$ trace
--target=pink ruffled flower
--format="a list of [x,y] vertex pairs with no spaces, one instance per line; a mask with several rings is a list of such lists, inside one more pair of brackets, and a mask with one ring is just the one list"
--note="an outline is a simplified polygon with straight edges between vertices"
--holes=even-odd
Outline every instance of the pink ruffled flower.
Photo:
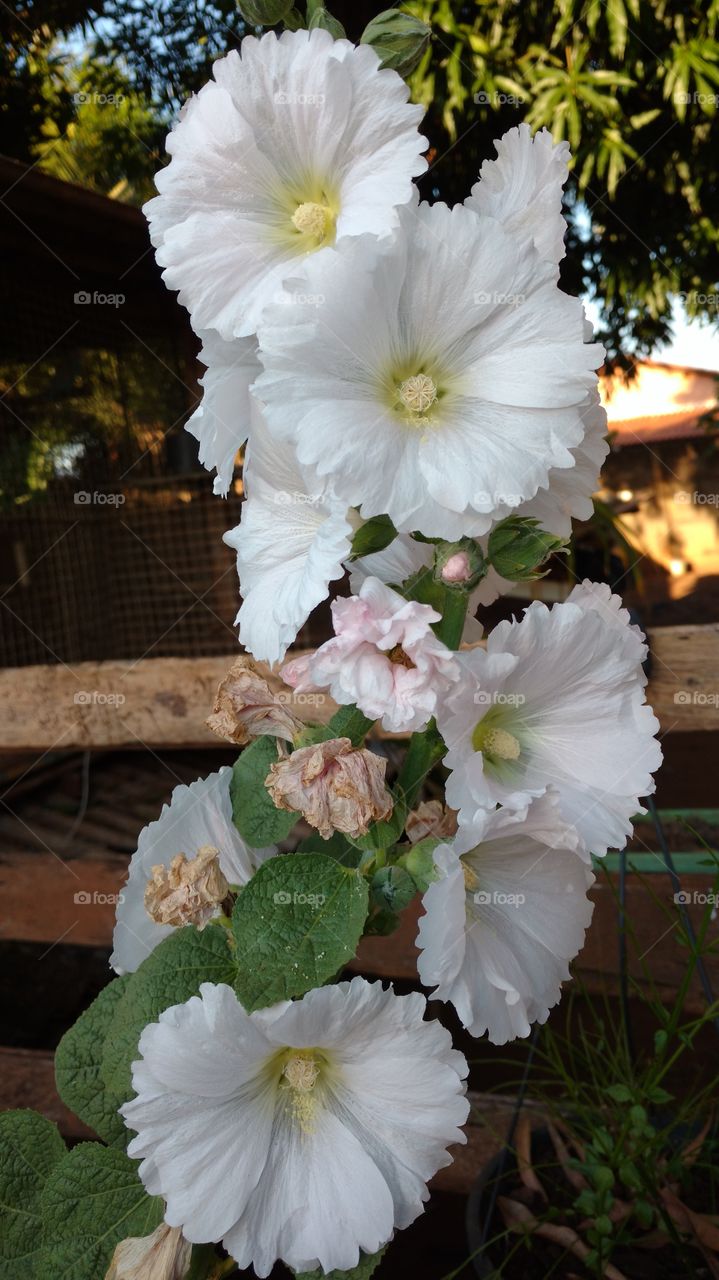
[[286,683],[301,692],[328,687],[334,700],[341,705],[355,704],[369,719],[381,719],[383,728],[389,732],[416,731],[423,728],[435,712],[438,699],[458,677],[459,672],[452,652],[434,634],[430,625],[442,616],[428,605],[406,600],[376,578],[370,576],[363,583],[358,596],[336,600],[332,606],[335,637],[324,644],[314,653],[292,661],[281,670]]

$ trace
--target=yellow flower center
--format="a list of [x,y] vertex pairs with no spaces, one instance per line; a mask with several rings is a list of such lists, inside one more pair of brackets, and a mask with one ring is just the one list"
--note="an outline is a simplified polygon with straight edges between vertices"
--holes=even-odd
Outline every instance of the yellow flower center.
[[462,860],[462,867],[466,892],[473,893],[479,889],[479,878],[471,866],[464,860]]
[[481,720],[475,728],[472,737],[472,744],[475,751],[480,751],[492,760],[501,760],[510,761],[517,760],[520,755],[520,742],[513,734],[503,728],[487,725]]
[[422,415],[433,405],[437,398],[437,388],[432,378],[424,373],[411,376],[403,381],[398,389],[399,398],[406,408],[417,415]]
[[335,216],[329,206],[311,201],[300,203],[297,207],[291,219],[293,225],[301,233],[320,242],[328,241],[333,237],[335,226]]
[[291,1093],[291,1105],[294,1116],[302,1132],[311,1133],[314,1126],[314,1114],[316,1107],[316,1097],[314,1090],[320,1075],[320,1066],[314,1050],[291,1050],[282,1071],[282,1075]]

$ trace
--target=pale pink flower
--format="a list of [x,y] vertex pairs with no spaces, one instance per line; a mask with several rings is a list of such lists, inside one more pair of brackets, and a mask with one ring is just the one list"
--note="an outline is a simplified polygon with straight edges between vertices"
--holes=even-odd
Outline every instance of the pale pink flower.
[[292,695],[276,677],[267,676],[249,656],[240,656],[234,663],[218,687],[212,713],[206,721],[209,728],[219,736],[241,746],[246,745],[251,739],[264,735],[274,736],[291,742],[305,725],[290,709],[287,703]]
[[321,646],[315,653],[289,663],[282,670],[283,680],[299,691],[328,687],[334,700],[341,705],[355,705],[369,718],[382,720],[382,727],[389,732],[415,731],[423,729],[435,711],[438,699],[460,675],[452,652],[432,633],[431,624],[442,617],[430,606],[406,599],[373,576],[363,582],[358,596],[336,600],[332,607],[335,637]]
[[337,738],[299,749],[272,766],[265,783],[277,808],[301,813],[310,825],[316,828],[323,839],[329,839],[336,830],[355,838],[365,834],[372,822],[388,817],[392,809],[392,799],[384,784],[386,761],[364,748],[353,748],[350,738]]

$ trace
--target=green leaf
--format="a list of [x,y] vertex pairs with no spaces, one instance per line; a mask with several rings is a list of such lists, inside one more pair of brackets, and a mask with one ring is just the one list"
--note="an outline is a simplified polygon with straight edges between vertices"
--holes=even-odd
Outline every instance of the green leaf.
[[41,1233],[40,1196],[51,1171],[66,1154],[65,1145],[55,1125],[30,1109],[0,1113],[0,1280],[48,1280],[38,1265]]
[[316,1270],[310,1273],[296,1273],[296,1280],[370,1280],[386,1251],[387,1245],[381,1251],[371,1255],[362,1254],[358,1266],[348,1271],[342,1271],[334,1270],[330,1273],[325,1273],[321,1270]]
[[367,733],[375,722],[367,717],[353,705],[340,707],[327,724],[326,729],[326,739],[345,737],[349,738],[354,746],[361,745]]
[[399,840],[405,825],[407,811],[403,795],[399,798],[393,794],[393,808],[389,818],[373,822],[369,827],[367,832],[362,836],[352,838],[352,843],[359,849],[372,852],[390,849]]
[[416,843],[401,857],[399,865],[403,866],[411,876],[418,891],[424,894],[431,883],[439,877],[434,860],[434,852],[440,842],[438,838],[430,836]]
[[628,1086],[622,1083],[617,1083],[606,1087],[605,1092],[612,1100],[618,1103],[628,1102],[632,1100],[632,1093]]
[[124,993],[116,1006],[112,1030],[106,1039],[101,1067],[101,1075],[106,1087],[115,1096],[127,1100],[132,1096],[131,1065],[136,1058],[139,1038],[144,1027],[158,1018],[161,1012],[174,1004],[183,1003],[198,992],[201,983],[206,982],[233,984],[236,972],[227,930],[210,924],[201,932],[189,926],[183,927],[163,940],[130,978]]
[[252,847],[266,847],[285,838],[301,815],[276,808],[265,783],[271,767],[279,759],[275,739],[262,735],[241,753],[234,765],[230,785],[230,793],[234,823],[244,840]]
[[55,1076],[58,1093],[67,1106],[103,1139],[111,1145],[126,1145],[128,1134],[121,1117],[117,1114],[119,1106],[127,1099],[108,1090],[102,1077],[101,1070],[105,1041],[113,1026],[117,1006],[125,992],[131,975],[127,975],[113,981],[101,991],[97,998],[63,1037],[58,1047],[55,1058]]
[[316,831],[302,841],[297,845],[296,853],[300,854],[311,853],[319,853],[328,855],[344,865],[353,867],[358,865],[362,859],[362,853],[346,836],[339,832],[335,832],[328,840],[324,840]]
[[314,11],[308,25],[309,29],[313,30],[318,28],[326,30],[336,39],[341,39],[346,37],[346,33],[342,24],[323,7],[319,6]]
[[379,515],[368,520],[356,531],[353,537],[350,560],[383,551],[397,536],[397,531],[388,515]]
[[262,864],[238,899],[232,915],[238,967],[234,990],[248,1012],[301,994],[328,981],[355,953],[368,911],[368,885],[362,876],[322,853],[280,855]]
[[116,1246],[120,1241],[132,1236],[142,1237],[151,1233],[163,1220],[164,1204],[161,1198],[148,1196],[138,1177],[137,1164],[120,1151],[91,1143],[84,1143],[67,1153],[52,1171],[45,1185],[40,1202],[43,1221],[43,1263],[45,1280],[96,1280],[105,1275]]

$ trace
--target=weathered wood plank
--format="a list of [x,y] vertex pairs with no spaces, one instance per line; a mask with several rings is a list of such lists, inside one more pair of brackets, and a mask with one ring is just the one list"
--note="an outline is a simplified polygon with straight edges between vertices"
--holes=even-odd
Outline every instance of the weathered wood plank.
[[[151,658],[136,662],[79,663],[72,668],[58,664],[0,670],[0,751],[34,751],[145,746],[155,749],[218,745],[219,741],[205,726],[217,686],[232,661],[232,655],[189,659]],[[719,624],[660,628],[650,631],[653,664],[648,696],[665,731],[719,730]],[[323,700],[296,704],[297,713],[309,719],[327,721],[335,708],[329,696]]]

